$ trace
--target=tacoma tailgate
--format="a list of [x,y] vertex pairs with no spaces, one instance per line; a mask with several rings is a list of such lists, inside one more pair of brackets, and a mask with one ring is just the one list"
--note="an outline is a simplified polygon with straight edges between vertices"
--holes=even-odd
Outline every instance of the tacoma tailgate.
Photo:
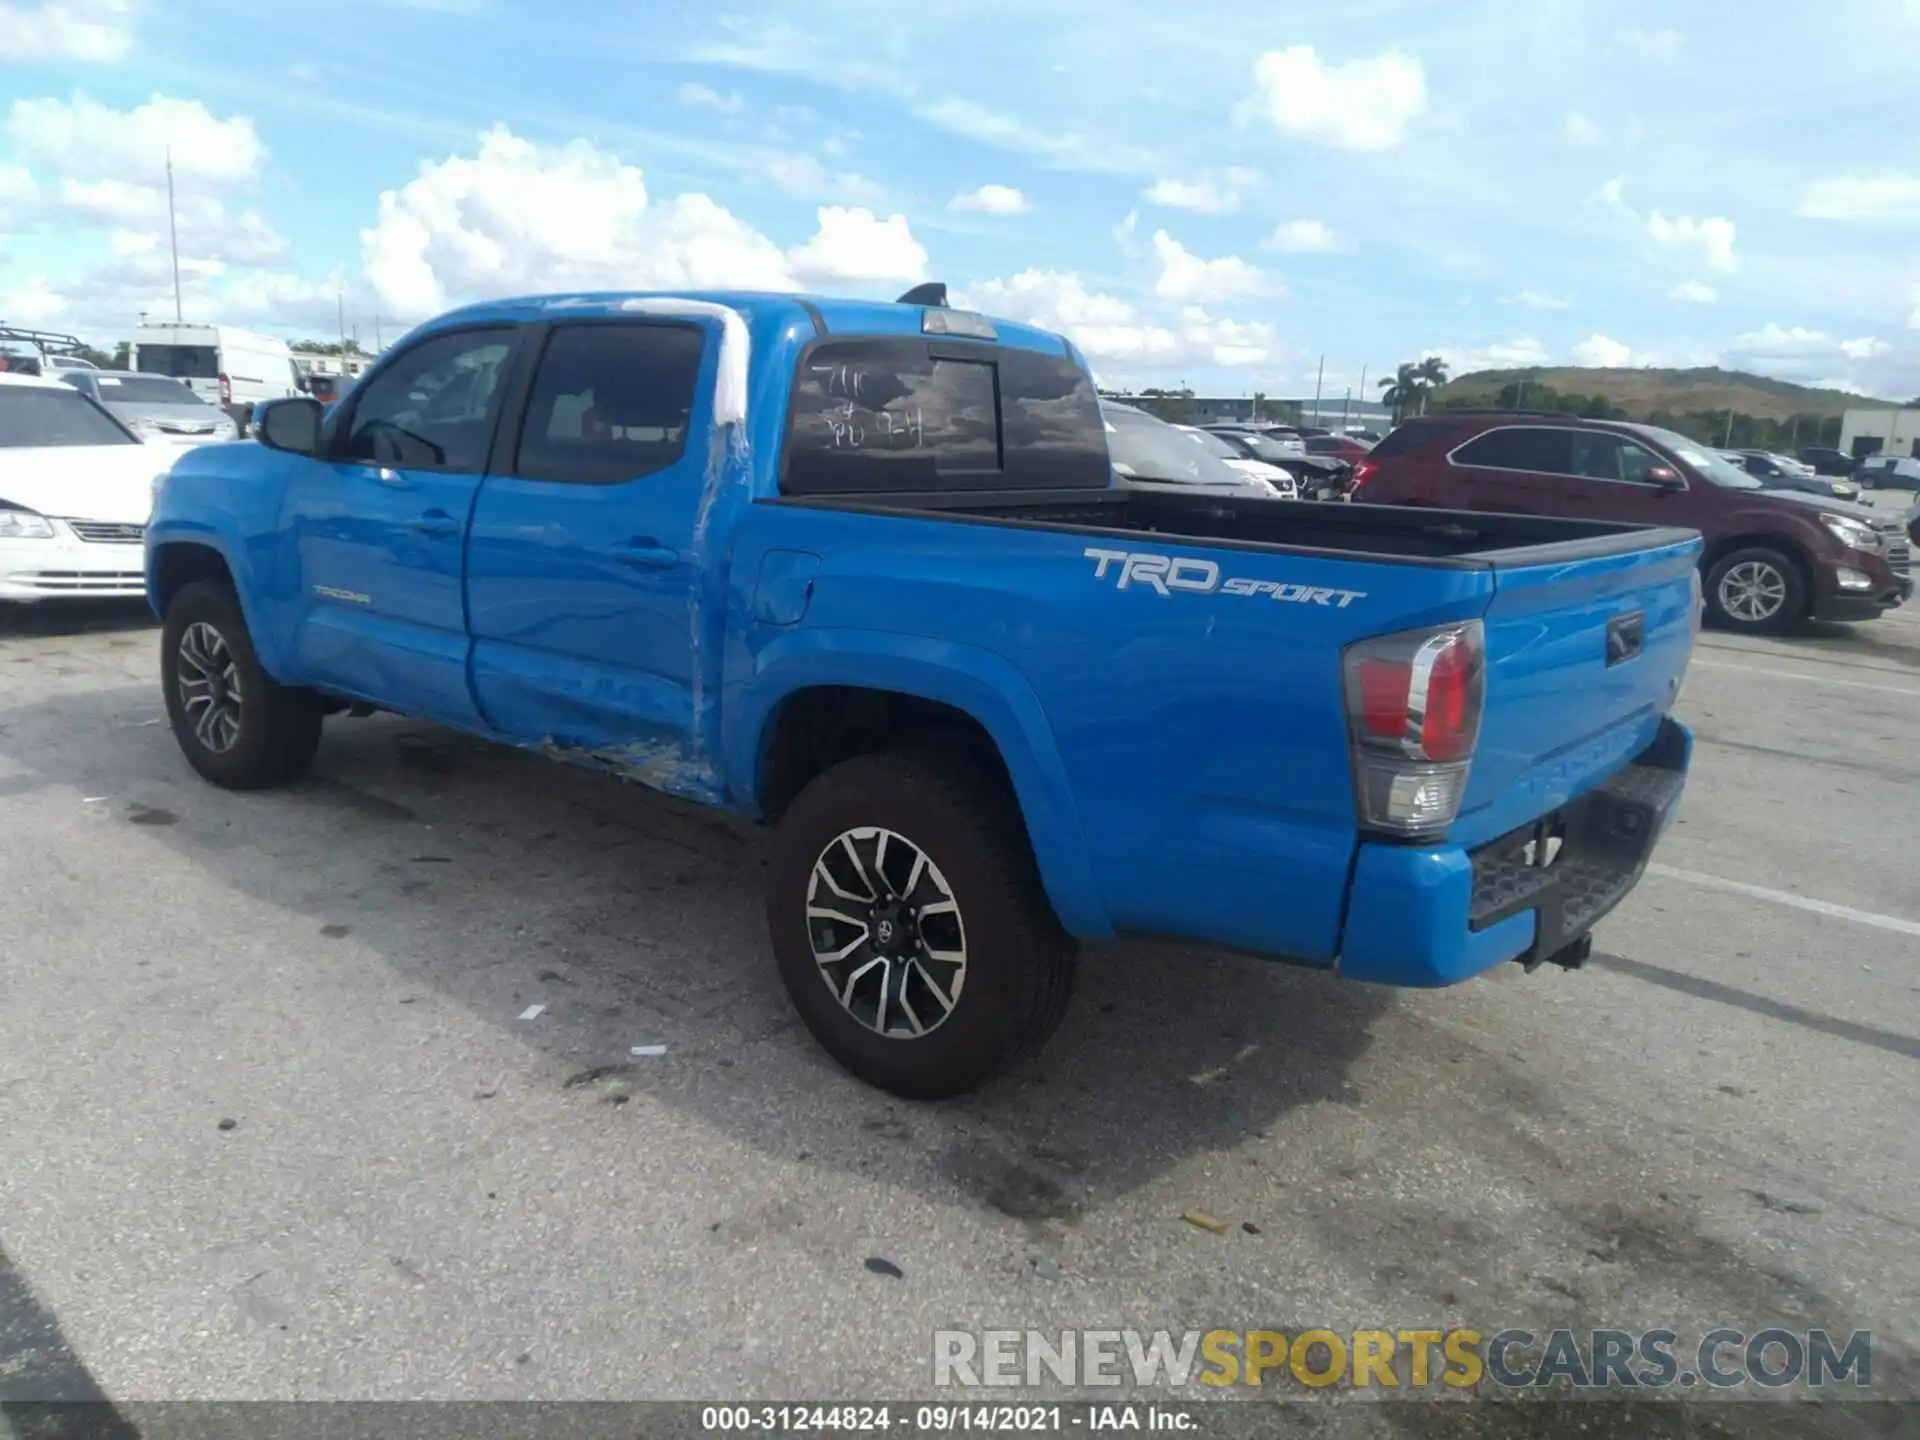
[[1495,559],[1495,593],[1485,614],[1486,666],[1485,711],[1461,813],[1448,837],[1468,847],[1491,839],[1558,807],[1602,781],[1649,745],[1678,694],[1691,651],[1698,615],[1697,568],[1702,542],[1687,532],[1663,531],[1649,537],[1648,547],[1620,553],[1560,558],[1543,549],[1536,560],[1523,551]]

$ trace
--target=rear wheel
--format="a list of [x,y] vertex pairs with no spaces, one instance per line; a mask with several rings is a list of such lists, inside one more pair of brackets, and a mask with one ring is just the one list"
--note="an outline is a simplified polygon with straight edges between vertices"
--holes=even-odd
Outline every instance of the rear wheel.
[[780,825],[767,913],[776,960],[797,1009],[819,1043],[847,1070],[882,1089],[914,1099],[941,1099],[972,1089],[1014,1060],[1039,1049],[1060,1024],[1071,987],[1077,951],[1045,900],[1018,810],[1001,779],[983,768],[888,752],[849,760],[818,777],[797,799]]
[[199,582],[182,587],[168,606],[162,636],[161,668],[166,706],[175,737],[192,768],[215,785],[238,790],[268,787],[293,779],[309,766],[319,743],[323,718],[322,701],[311,693],[279,685],[261,668],[233,593],[223,585]]
[[1788,555],[1768,547],[1750,547],[1724,556],[1713,566],[1707,579],[1705,601],[1709,618],[1724,628],[1752,633],[1777,632],[1797,622],[1806,613],[1806,586],[1799,567]]

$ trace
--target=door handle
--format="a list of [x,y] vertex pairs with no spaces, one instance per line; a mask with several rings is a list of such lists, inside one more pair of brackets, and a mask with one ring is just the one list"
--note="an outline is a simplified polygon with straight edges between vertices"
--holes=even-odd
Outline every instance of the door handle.
[[678,564],[680,557],[678,550],[661,545],[654,537],[635,537],[615,547],[615,555],[623,563],[636,568],[651,569],[669,568]]
[[445,511],[436,509],[425,512],[411,527],[417,532],[435,538],[450,538],[459,534],[461,529],[460,522]]

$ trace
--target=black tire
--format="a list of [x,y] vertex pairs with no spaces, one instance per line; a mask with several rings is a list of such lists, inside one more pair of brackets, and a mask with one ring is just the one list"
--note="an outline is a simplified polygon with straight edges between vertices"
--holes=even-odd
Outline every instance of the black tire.
[[[795,801],[780,824],[771,869],[767,913],[775,959],[795,1006],[819,1044],[848,1071],[879,1088],[909,1099],[943,1099],[971,1090],[1019,1058],[1039,1051],[1064,1017],[1076,968],[1077,946],[1060,926],[1044,895],[1018,808],[1001,777],[985,768],[940,757],[888,752],[848,760],[816,778]],[[865,931],[848,961],[823,963],[815,956],[816,935],[830,945],[854,931],[808,917],[815,868],[844,835],[862,829],[883,830],[907,848],[892,847],[878,868],[892,870],[885,883],[867,886],[939,908],[941,891],[951,892],[957,927],[905,905],[915,920],[905,950],[923,956],[919,978],[901,961],[898,996],[932,1011],[944,998],[930,977],[955,974],[932,961],[933,954],[951,954],[957,934],[965,968],[948,1012],[915,1036],[890,990],[896,971],[890,958],[872,978],[846,985],[851,1007],[837,993],[843,976],[871,963],[880,922],[872,906],[853,913]],[[886,993],[894,1011],[879,1011],[880,1029],[854,1012]],[[879,840],[870,838],[853,842],[864,874]],[[929,868],[915,872],[913,853],[924,855]],[[821,889],[829,904],[846,904]]]
[[[1720,558],[1711,568],[1704,587],[1707,618],[1716,625],[1739,633],[1777,633],[1798,623],[1806,616],[1807,585],[1801,566],[1785,552],[1763,545],[1736,550]],[[1766,603],[1777,601],[1772,609],[1763,611]]]
[[[279,685],[261,667],[233,592],[222,584],[198,582],[184,586],[168,604],[162,635],[161,668],[164,695],[171,727],[186,759],[203,778],[224,789],[249,790],[283,784],[304,772],[312,761],[320,739],[324,714],[321,700],[312,693]],[[193,661],[183,659],[182,641],[197,627],[217,638],[238,684],[237,731],[223,749],[216,742],[230,731],[222,731],[211,744],[199,731],[208,706],[196,705],[191,715],[182,684],[183,670],[193,682]]]

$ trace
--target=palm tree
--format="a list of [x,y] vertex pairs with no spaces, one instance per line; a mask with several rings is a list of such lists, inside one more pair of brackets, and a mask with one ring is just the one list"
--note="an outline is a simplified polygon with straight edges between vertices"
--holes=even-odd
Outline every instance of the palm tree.
[[1420,393],[1420,414],[1426,414],[1426,396],[1429,391],[1445,385],[1448,379],[1446,362],[1439,356],[1426,356],[1414,370]]
[[1398,366],[1395,376],[1391,378],[1381,378],[1378,383],[1382,391],[1381,403],[1392,408],[1395,425],[1399,423],[1405,410],[1412,405],[1420,388],[1416,366],[1411,363],[1403,363]]

